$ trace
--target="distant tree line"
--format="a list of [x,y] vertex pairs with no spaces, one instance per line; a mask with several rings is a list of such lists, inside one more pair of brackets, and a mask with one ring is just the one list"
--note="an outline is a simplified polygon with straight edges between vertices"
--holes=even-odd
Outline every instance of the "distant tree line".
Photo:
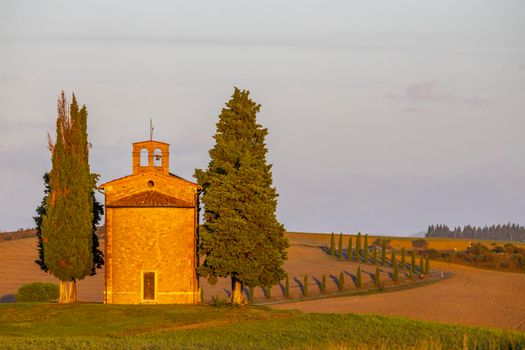
[[496,225],[480,227],[475,227],[467,225],[462,228],[460,226],[451,228],[446,225],[441,224],[435,225],[430,225],[427,230],[426,237],[458,238],[488,239],[518,241],[525,241],[525,227],[517,224],[508,223],[503,225]]

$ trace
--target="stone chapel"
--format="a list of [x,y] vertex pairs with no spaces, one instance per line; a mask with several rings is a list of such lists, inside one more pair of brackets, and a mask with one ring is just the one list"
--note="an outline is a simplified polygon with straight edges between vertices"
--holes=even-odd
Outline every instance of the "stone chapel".
[[152,303],[164,304],[175,303],[200,303],[199,284],[197,274],[198,261],[196,251],[198,219],[198,197],[200,190],[199,185],[175,175],[169,172],[169,144],[151,140],[133,143],[132,158],[132,174],[103,184],[99,187],[104,191],[106,212],[105,217],[105,280],[104,303],[111,304],[129,304]]

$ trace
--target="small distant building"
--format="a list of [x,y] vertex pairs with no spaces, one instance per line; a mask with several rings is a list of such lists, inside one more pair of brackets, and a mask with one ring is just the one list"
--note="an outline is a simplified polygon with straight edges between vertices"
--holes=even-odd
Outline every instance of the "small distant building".
[[198,262],[196,252],[198,217],[198,197],[200,185],[169,173],[169,144],[151,140],[133,143],[132,162],[132,174],[100,185],[105,195],[105,281],[104,304],[128,304],[151,303],[165,304],[176,303],[200,303],[199,283],[197,276],[197,268]]

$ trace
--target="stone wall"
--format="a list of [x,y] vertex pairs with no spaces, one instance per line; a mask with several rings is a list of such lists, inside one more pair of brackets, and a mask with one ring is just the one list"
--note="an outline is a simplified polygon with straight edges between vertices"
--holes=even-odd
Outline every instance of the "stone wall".
[[198,281],[196,276],[195,217],[195,208],[167,208],[157,207],[155,208],[107,208],[106,229],[107,233],[106,246],[106,303],[138,304],[146,301],[142,300],[142,271],[156,271],[156,303],[199,303]]

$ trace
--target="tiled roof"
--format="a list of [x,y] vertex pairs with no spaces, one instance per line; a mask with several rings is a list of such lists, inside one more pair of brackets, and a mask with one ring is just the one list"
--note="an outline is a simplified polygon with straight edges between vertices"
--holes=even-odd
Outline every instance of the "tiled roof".
[[190,208],[195,207],[190,203],[172,196],[160,193],[156,191],[151,190],[143,192],[124,197],[112,202],[107,205],[109,207],[169,207]]

